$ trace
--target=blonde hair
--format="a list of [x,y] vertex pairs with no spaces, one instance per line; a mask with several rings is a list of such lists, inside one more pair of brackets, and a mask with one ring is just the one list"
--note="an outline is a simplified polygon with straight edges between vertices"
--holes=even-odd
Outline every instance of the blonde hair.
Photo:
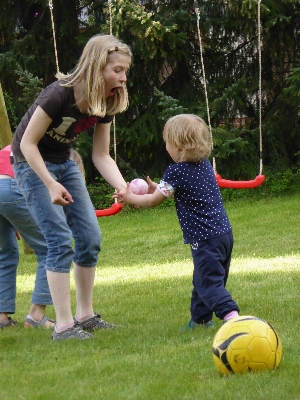
[[86,183],[85,176],[85,171],[83,162],[82,158],[78,152],[75,149],[71,148],[70,151],[70,158],[74,160],[76,163],[81,173],[82,177],[84,181],[84,183]]
[[59,71],[56,75],[57,79],[67,81],[60,85],[67,87],[72,87],[85,79],[87,87],[87,99],[88,107],[87,114],[103,117],[107,114],[114,115],[125,110],[128,106],[128,93],[125,83],[122,89],[117,89],[114,96],[105,99],[105,84],[102,72],[103,68],[110,62],[110,56],[114,51],[132,58],[132,53],[129,47],[118,39],[111,35],[103,35],[99,34],[91,37],[85,46],[78,63],[72,72],[68,74],[64,74]]
[[163,137],[164,141],[169,143],[182,151],[179,161],[194,162],[204,161],[211,153],[212,141],[208,128],[204,120],[197,116],[192,114],[181,114],[171,118],[166,122],[163,133]]

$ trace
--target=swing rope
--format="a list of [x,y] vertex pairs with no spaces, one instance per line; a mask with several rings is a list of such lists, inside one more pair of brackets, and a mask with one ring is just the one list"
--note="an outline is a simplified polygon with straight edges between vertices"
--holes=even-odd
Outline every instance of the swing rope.
[[262,50],[261,33],[261,0],[258,0],[258,11],[257,9],[258,17],[258,47],[259,69],[259,90],[258,94],[259,100],[259,126],[260,148],[259,146],[260,152],[260,166],[259,175],[262,175],[263,166],[262,157],[262,72],[262,65],[261,54]]
[[[101,210],[95,210],[96,216],[98,217],[115,215],[121,211],[123,207],[123,203],[118,203],[118,201],[116,197],[114,203],[110,208]],[[115,115],[113,118],[113,136],[114,154],[114,158],[116,164],[117,162],[117,149],[116,132],[116,128]],[[111,0],[108,0],[110,29],[110,35],[112,35],[112,28],[113,24],[112,15],[112,4]]]
[[[113,129],[114,147],[114,159],[116,163],[117,161],[117,153],[116,136],[116,130],[115,117],[114,115],[113,122]],[[112,35],[112,7],[111,0],[108,0],[109,12],[110,30],[110,35]],[[115,202],[117,202],[117,199],[115,199]]]
[[203,84],[205,96],[206,103],[206,107],[208,123],[209,131],[211,138],[212,146],[213,168],[213,169],[216,175],[217,174],[216,167],[216,162],[214,154],[214,150],[213,139],[211,123],[210,117],[210,113],[207,88],[206,80],[206,76],[205,72],[203,55],[202,38],[200,28],[200,11],[199,7],[198,2],[195,2],[194,5],[195,12],[197,17],[197,27],[199,43],[200,51],[200,58],[202,71],[203,79]]
[[217,182],[220,187],[227,188],[234,188],[238,189],[249,188],[254,188],[260,185],[265,181],[265,177],[262,173],[263,168],[262,155],[262,100],[261,77],[262,64],[261,63],[261,25],[260,6],[261,0],[258,0],[258,47],[259,71],[259,87],[258,91],[259,105],[259,147],[260,165],[259,174],[254,180],[242,181],[235,181],[223,179],[217,172],[216,161],[214,151],[212,129],[211,125],[209,104],[205,70],[204,64],[203,53],[202,38],[200,28],[200,10],[197,0],[194,4],[194,7],[197,19],[197,28],[200,52],[200,57],[203,79],[203,85],[205,97],[207,114],[208,126],[212,142],[212,153],[213,169],[216,176]]
[[55,57],[57,72],[59,72],[59,68],[58,55],[57,51],[56,36],[54,20],[53,13],[53,4],[52,0],[49,0],[49,6],[51,19],[52,27],[53,38],[54,46]]
[[[115,199],[115,203],[109,208],[101,210],[95,210],[95,213],[97,217],[108,216],[114,215],[118,213],[122,210],[123,206],[123,204],[121,203],[117,203],[117,199]],[[56,33],[53,14],[53,4],[52,0],[49,0],[48,4],[49,6],[51,19],[54,47],[55,57],[57,72],[59,72],[59,67],[57,47],[56,38]],[[117,151],[116,134],[115,117],[114,115],[113,122],[113,127],[114,149],[114,159],[116,163],[117,161]],[[108,1],[109,9],[110,31],[110,35],[112,35],[112,15],[111,0]]]

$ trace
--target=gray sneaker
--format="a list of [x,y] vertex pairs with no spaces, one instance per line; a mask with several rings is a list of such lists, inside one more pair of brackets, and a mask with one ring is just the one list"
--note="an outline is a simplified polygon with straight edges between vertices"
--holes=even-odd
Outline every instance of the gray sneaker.
[[74,316],[74,322],[83,330],[90,331],[90,332],[101,329],[111,329],[116,327],[116,325],[107,322],[101,319],[101,314],[97,314],[85,321],[81,322],[79,322]]
[[51,337],[51,340],[57,340],[76,339],[83,340],[92,338],[93,336],[83,331],[79,325],[75,325],[72,327],[67,329],[67,330],[57,333],[54,328],[53,333]]

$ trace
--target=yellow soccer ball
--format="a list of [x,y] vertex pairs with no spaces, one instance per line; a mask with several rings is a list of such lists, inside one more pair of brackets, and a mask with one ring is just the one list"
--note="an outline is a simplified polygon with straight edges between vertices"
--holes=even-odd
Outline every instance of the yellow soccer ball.
[[229,321],[223,324],[216,334],[214,338],[212,346],[213,360],[217,368],[221,374],[226,375],[233,373],[243,373],[251,371],[272,370],[278,367],[280,363],[282,355],[282,348],[281,341],[277,333],[271,325],[267,322],[254,316],[240,316]]

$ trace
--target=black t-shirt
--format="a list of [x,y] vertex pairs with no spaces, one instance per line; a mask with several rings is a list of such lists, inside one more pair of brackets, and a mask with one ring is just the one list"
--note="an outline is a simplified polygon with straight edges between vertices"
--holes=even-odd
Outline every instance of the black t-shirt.
[[20,148],[20,144],[22,137],[33,114],[39,105],[52,120],[52,121],[45,134],[38,143],[39,150],[44,160],[57,164],[64,162],[69,158],[69,154],[72,144],[80,133],[95,125],[97,122],[102,123],[109,123],[113,121],[113,116],[106,115],[105,117],[101,118],[93,116],[89,116],[80,112],[75,103],[74,92],[73,87],[61,87],[61,81],[56,81],[44,89],[23,117],[15,132],[12,145],[12,150],[15,155],[20,158],[24,158]]

